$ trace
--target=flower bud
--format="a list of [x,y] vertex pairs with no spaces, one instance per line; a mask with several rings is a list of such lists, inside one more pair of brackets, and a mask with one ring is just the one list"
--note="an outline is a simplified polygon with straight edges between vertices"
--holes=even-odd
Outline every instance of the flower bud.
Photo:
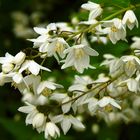
[[14,65],[10,63],[6,63],[2,65],[2,69],[3,73],[8,73],[13,70],[14,66]]
[[22,64],[24,62],[26,55],[25,53],[21,52],[20,52],[17,54],[16,55],[14,58],[14,63],[18,65]]
[[42,126],[45,120],[45,117],[43,113],[37,113],[33,119],[33,123],[32,121],[33,127],[36,127],[37,128]]

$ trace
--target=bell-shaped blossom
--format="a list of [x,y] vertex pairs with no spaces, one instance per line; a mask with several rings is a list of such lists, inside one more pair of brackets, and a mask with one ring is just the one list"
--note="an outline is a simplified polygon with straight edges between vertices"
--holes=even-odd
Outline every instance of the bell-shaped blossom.
[[62,69],[64,69],[68,67],[74,66],[77,71],[81,73],[83,73],[84,69],[87,68],[85,69],[90,68],[95,68],[93,67],[89,64],[90,62],[90,57],[88,56],[98,56],[98,52],[97,52],[93,49],[85,45],[81,44],[79,45],[75,45],[65,50],[64,53],[68,54],[67,55],[66,59],[64,60],[64,64],[62,65]]
[[134,41],[131,45],[131,48],[134,49],[140,49],[140,37],[136,37],[136,36],[131,39]]
[[75,90],[79,91],[77,90],[83,91],[87,91],[92,88],[92,85],[93,81],[89,76],[85,76],[81,77],[77,75],[76,74],[74,84],[70,86],[68,90],[71,91],[77,91]]
[[45,122],[46,119],[44,114],[42,113],[38,113],[34,116],[32,124],[34,128],[38,128],[42,126]]
[[51,120],[55,123],[60,123],[61,125],[61,127],[65,135],[67,132],[68,132],[72,125],[76,128],[79,129],[84,129],[85,127],[80,120],[79,120],[71,115],[58,115],[51,118]]
[[84,4],[83,3],[81,7],[86,10],[89,10],[90,12],[88,21],[89,20],[91,20],[96,18],[101,15],[101,14],[103,10],[100,5],[89,1],[88,2]]
[[122,22],[123,21],[117,18],[114,18],[114,19],[106,21],[103,21],[103,26],[107,27],[101,31],[103,32],[103,33],[108,35],[109,37],[109,38],[113,44],[116,44],[117,41],[122,40],[126,40],[126,31],[125,27]]
[[56,138],[60,136],[60,131],[58,127],[57,127],[55,123],[51,122],[47,122],[45,128],[45,137],[46,139],[50,139],[52,136],[52,138]]
[[43,46],[44,45],[40,46],[39,51],[44,53],[45,52],[46,52],[48,57],[54,56],[59,63],[59,57],[62,58],[64,58],[65,57],[64,50],[68,48],[69,46],[67,42],[62,38],[58,37],[52,39],[48,39],[49,44],[48,42],[48,44]]
[[38,85],[37,92],[38,94],[42,94],[41,93],[45,95],[50,95],[48,94],[52,91],[50,90],[55,90],[57,88],[63,88],[63,86],[49,81],[43,81]]
[[137,29],[138,27],[138,21],[133,11],[131,10],[127,10],[129,11],[125,11],[127,12],[125,13],[123,18],[122,21],[123,24],[128,26],[129,29],[132,30],[136,24]]

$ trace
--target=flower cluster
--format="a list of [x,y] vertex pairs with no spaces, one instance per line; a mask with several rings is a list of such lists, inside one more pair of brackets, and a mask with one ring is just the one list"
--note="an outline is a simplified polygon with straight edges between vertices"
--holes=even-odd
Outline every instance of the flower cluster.
[[[133,37],[134,42],[131,46],[131,50],[134,50],[135,55],[126,55],[119,58],[116,57],[111,54],[104,54],[105,59],[100,66],[105,66],[110,70],[107,76],[103,73],[99,74],[97,79],[93,79],[89,75],[85,76],[81,76],[75,75],[75,79],[72,84],[66,89],[62,85],[55,83],[55,80],[42,78],[42,70],[49,72],[52,71],[45,66],[42,66],[47,57],[54,57],[60,66],[62,62],[61,69],[63,70],[69,67],[73,67],[77,72],[82,74],[85,69],[95,69],[95,67],[91,65],[90,59],[94,56],[98,56],[100,54],[89,43],[96,41],[105,44],[110,40],[114,45],[120,40],[127,41],[126,37],[127,33],[126,30],[127,26],[131,31],[135,26],[138,27],[138,21],[131,7],[124,10],[107,18],[101,19],[101,16],[103,12],[103,8],[98,4],[91,2],[87,2],[80,7],[89,11],[88,21],[81,21],[77,24],[72,23],[71,26],[69,24],[60,22],[56,23],[50,23],[46,28],[40,27],[34,27],[34,30],[39,36],[33,39],[27,39],[33,43],[33,48],[28,48],[13,56],[7,52],[4,57],[0,57],[1,70],[0,77],[0,84],[1,86],[9,82],[21,92],[22,96],[22,101],[26,104],[19,108],[19,111],[27,114],[25,123],[27,125],[31,124],[39,133],[44,132],[45,138],[48,139],[60,137],[60,127],[65,135],[73,125],[73,129],[81,130],[85,130],[84,121],[84,115],[82,120],[78,119],[78,114],[86,113],[87,115],[101,117],[108,123],[123,120],[127,122],[131,120],[135,120],[140,112],[138,109],[140,106],[140,83],[139,85],[140,79],[140,37]],[[42,63],[39,65],[36,61],[35,57],[41,59]],[[122,19],[115,17],[118,14],[124,14]],[[25,54],[26,51],[32,51],[29,53]],[[132,101],[132,104],[127,102]]]

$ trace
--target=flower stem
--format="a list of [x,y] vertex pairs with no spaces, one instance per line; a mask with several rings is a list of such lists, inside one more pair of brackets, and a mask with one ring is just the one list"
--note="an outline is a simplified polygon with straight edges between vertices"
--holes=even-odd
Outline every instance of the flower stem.
[[[113,82],[123,75],[125,73],[121,73],[121,74],[117,76],[111,80],[108,80],[108,81],[96,86],[93,88],[87,91],[79,91],[84,93],[68,101],[61,104],[62,105],[68,104],[68,103],[76,101],[76,100],[85,95],[92,91],[93,91],[101,87],[101,89],[99,89],[99,90],[96,94],[96,95],[102,91],[102,90],[106,88]],[[102,86],[103,86],[103,87],[102,88]]]

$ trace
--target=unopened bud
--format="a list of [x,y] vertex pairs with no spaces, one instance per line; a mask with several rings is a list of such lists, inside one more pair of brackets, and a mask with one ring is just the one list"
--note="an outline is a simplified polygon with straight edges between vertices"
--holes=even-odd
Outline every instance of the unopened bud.
[[36,114],[34,118],[33,119],[33,123],[32,121],[33,127],[37,128],[42,126],[45,120],[45,117],[43,113],[37,113],[37,116]]
[[20,52],[17,54],[16,55],[14,58],[14,63],[18,65],[22,64],[24,62],[26,55],[25,53],[21,52]]

